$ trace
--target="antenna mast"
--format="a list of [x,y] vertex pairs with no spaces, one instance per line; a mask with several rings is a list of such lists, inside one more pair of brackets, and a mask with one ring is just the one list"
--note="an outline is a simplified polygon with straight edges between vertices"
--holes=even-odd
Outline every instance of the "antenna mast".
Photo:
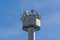
[[[41,26],[41,21],[40,23],[41,19],[41,18],[39,14],[36,10],[31,10],[31,12],[28,16],[28,12],[26,11],[25,10],[21,18],[22,19],[23,29],[24,31],[28,32],[28,40],[35,40],[35,31],[36,31],[40,30]],[[38,13],[38,14],[37,15],[37,13]]]

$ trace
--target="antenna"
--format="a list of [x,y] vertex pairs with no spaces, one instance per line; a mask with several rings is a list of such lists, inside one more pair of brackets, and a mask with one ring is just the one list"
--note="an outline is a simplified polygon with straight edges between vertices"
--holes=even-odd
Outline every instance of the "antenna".
[[34,9],[33,10],[32,8],[31,13],[34,13]]
[[25,9],[24,13],[28,13],[27,9],[26,11]]

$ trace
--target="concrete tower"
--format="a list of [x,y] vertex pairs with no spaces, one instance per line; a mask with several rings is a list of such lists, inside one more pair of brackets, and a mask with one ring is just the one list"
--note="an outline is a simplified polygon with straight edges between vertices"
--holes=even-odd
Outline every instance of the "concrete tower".
[[27,32],[28,32],[28,40],[35,40],[35,31],[36,31],[40,30],[41,24],[40,26],[41,21],[40,23],[41,18],[39,14],[36,10],[31,10],[31,13],[28,13],[28,11],[24,11],[24,12],[21,18],[23,25],[23,30]]

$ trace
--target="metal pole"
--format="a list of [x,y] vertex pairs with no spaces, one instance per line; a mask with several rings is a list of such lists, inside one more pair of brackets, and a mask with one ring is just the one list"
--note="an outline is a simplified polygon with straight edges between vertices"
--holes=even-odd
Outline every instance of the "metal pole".
[[28,30],[28,40],[35,40],[35,29],[30,27]]

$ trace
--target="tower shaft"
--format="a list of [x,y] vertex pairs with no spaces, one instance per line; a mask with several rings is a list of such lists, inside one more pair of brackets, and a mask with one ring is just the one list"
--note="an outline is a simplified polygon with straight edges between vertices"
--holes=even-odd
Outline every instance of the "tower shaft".
[[28,40],[35,40],[35,29],[30,27],[28,30]]

